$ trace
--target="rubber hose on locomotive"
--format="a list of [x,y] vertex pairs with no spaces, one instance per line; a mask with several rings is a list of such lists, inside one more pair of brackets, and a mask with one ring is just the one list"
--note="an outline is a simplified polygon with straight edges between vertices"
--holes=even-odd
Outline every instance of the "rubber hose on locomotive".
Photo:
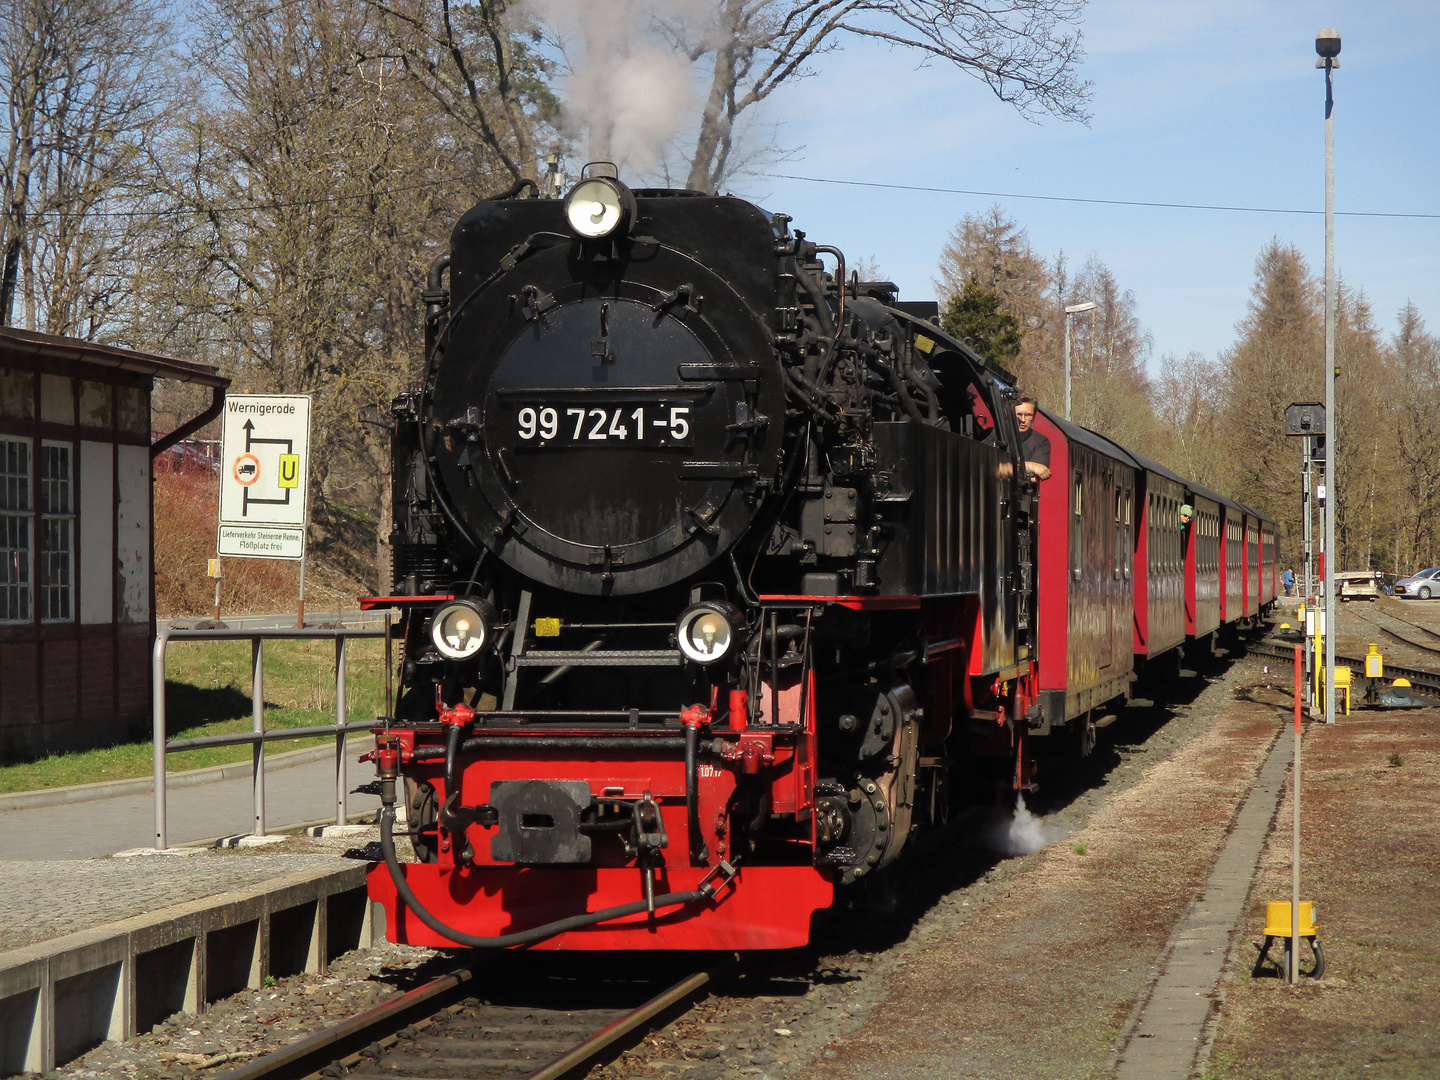
[[[486,937],[467,934],[445,924],[424,907],[408,885],[395,851],[393,828],[395,814],[393,806],[386,806],[381,813],[381,848],[385,862],[399,897],[427,927],[458,945],[473,948],[503,948],[530,944],[601,922],[647,911],[647,900],[641,900],[559,920],[528,930],[500,936]],[[713,890],[697,889],[654,896],[654,906],[658,908],[689,904],[713,896]]]
[[448,729],[444,763],[444,779],[447,802],[460,794],[460,781],[458,763],[464,724],[452,724]]
[[838,412],[838,406],[829,393],[808,379],[803,373],[782,364],[781,369],[782,374],[799,398],[814,409],[826,406]]
[[821,382],[827,377],[838,349],[839,330],[828,305],[823,286],[797,263],[795,271],[798,282],[811,299],[817,320],[820,324],[821,334],[826,344],[826,352],[821,358],[821,363],[816,373]]
[[699,728],[692,724],[687,724],[685,730],[685,772],[687,819],[690,836],[690,851],[693,859],[702,864],[708,862],[709,855],[707,846],[703,841],[701,832],[698,803],[698,752]]
[[528,178],[520,178],[508,188],[486,197],[481,201],[499,201],[514,198],[528,187],[537,194],[533,197],[538,197],[538,186],[535,180]]
[[871,365],[872,370],[879,370],[887,379],[895,391],[905,413],[916,422],[924,424],[925,420],[899,373],[894,370],[893,366],[877,358]]

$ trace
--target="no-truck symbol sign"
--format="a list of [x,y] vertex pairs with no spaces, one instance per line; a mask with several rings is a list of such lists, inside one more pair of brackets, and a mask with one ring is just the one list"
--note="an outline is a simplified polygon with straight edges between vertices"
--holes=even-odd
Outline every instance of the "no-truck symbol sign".
[[252,454],[246,453],[235,459],[232,471],[235,481],[243,486],[248,487],[257,482],[259,478],[259,460]]
[[220,553],[255,557],[299,558],[303,555],[306,514],[310,397],[297,395],[234,395],[226,398],[222,439],[222,482],[220,506]]

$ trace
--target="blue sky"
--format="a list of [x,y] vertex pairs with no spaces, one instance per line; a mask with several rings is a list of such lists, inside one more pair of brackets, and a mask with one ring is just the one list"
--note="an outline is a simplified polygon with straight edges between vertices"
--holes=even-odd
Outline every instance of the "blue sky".
[[[854,40],[824,59],[818,73],[778,94],[767,110],[783,144],[802,148],[775,171],[813,177],[1053,196],[1324,210],[1324,73],[1314,68],[1313,37],[1322,26],[1338,28],[1343,41],[1335,110],[1336,210],[1440,215],[1440,4],[1433,0],[1313,3],[1216,0],[1093,0],[1085,16],[1086,76],[1093,84],[1093,118],[1089,126],[1051,120],[1030,124],[976,80],[942,64],[918,68],[912,55]],[[1138,317],[1153,336],[1155,357],[1198,351],[1211,358],[1232,344],[1250,296],[1257,254],[1273,236],[1300,248],[1317,274],[1323,271],[1324,216],[1120,207],[872,189],[755,176],[738,182],[733,191],[793,217],[812,239],[841,247],[851,258],[872,257],[908,298],[931,298],[939,253],[955,222],[996,202],[1028,231],[1034,249],[1050,258],[1063,249],[1074,266],[1097,254],[1136,297]],[[1336,270],[1348,284],[1363,289],[1387,334],[1406,300],[1415,302],[1433,332],[1440,332],[1440,220],[1339,217],[1336,223]]]

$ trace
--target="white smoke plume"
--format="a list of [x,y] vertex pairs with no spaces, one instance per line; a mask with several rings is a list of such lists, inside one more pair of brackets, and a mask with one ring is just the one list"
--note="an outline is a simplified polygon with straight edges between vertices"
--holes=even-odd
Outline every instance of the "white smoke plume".
[[711,0],[524,0],[524,9],[549,27],[560,41],[569,70],[559,81],[562,131],[584,145],[588,160],[613,160],[624,172],[638,176],[651,172],[662,159],[668,142],[699,115],[692,60],[672,39],[701,40],[715,11]]
[[981,841],[986,848],[1008,855],[1022,855],[1034,853],[1051,844],[1065,839],[1069,831],[1059,826],[1046,824],[1044,819],[1035,816],[1027,807],[1022,794],[1018,794],[1014,812],[989,823],[982,833]]

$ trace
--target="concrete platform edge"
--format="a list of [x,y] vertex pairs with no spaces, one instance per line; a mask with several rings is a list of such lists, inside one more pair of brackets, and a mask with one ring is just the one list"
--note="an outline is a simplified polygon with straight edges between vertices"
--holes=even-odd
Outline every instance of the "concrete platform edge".
[[325,971],[333,958],[356,948],[369,948],[379,935],[365,888],[366,865],[358,862],[343,867],[296,871],[248,888],[153,911],[107,925],[0,953],[0,1076],[49,1071],[107,1040],[125,1040],[178,1012],[202,1013],[211,1003],[245,988],[262,988],[266,977]]

